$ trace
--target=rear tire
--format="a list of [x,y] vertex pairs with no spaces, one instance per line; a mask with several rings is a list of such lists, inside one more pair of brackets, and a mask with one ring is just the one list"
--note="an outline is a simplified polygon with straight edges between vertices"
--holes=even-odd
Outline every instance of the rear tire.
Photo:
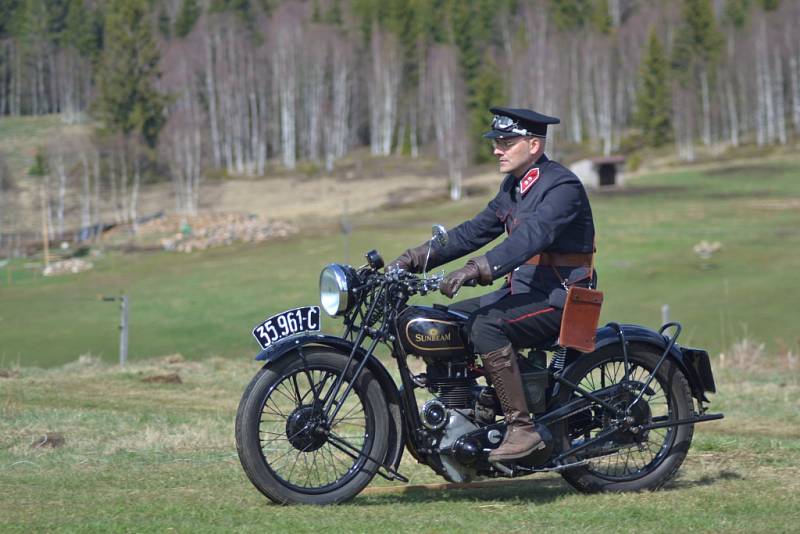
[[[637,438],[630,432],[622,433],[609,440],[608,454],[600,455],[589,463],[561,473],[567,482],[580,491],[585,493],[657,490],[676,474],[691,446],[694,424],[675,426],[649,430]],[[690,418],[693,413],[693,401],[687,380],[676,364],[666,359],[650,386],[653,394],[646,393],[642,398],[648,405],[637,414],[643,423],[655,420],[666,421]],[[566,370],[565,378],[588,391],[598,390],[620,381],[624,373],[622,352],[619,345],[612,345],[583,356]],[[595,408],[567,419],[563,427],[565,450],[583,440],[590,439],[607,427],[600,408]],[[630,343],[628,356],[631,367],[631,379],[641,383],[646,381],[661,355],[660,351],[648,345]],[[573,393],[564,387],[558,398],[560,405],[573,398]]]
[[[365,456],[383,461],[388,447],[389,423],[387,403],[378,382],[365,367],[335,419],[330,425],[331,433],[345,439],[358,450],[355,459],[345,452],[347,448],[323,435],[305,430],[313,426],[308,422],[322,414],[315,402],[312,387],[317,390],[317,397],[323,399],[342,372],[348,357],[331,349],[305,348],[304,353],[308,366],[308,375],[301,359],[288,354],[277,362],[261,369],[246,388],[239,405],[235,429],[237,449],[241,463],[247,475],[256,488],[274,502],[284,504],[311,504],[322,505],[343,502],[357,495],[371,480],[379,466]],[[341,387],[340,394],[351,381],[353,364]]]

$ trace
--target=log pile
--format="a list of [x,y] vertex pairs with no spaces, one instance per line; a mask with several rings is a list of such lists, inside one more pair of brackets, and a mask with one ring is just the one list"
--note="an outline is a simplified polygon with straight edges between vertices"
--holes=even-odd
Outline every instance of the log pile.
[[[183,223],[178,217],[166,217],[151,221],[139,228],[140,235],[147,233],[162,233],[171,232],[169,236],[161,238],[160,243],[165,250],[189,253],[193,251],[240,243],[256,243],[279,237],[284,237],[297,233],[297,227],[284,221],[265,221],[255,216],[235,214],[210,214],[187,218]],[[181,229],[176,234],[175,229]]]
[[76,274],[90,269],[94,266],[91,262],[76,258],[72,258],[70,259],[62,260],[53,262],[46,266],[43,271],[43,276],[57,276],[67,274]]

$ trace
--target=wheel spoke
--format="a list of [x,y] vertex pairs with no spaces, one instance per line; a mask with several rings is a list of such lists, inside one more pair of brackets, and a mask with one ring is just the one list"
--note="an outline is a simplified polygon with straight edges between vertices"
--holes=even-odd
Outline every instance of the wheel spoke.
[[[591,471],[602,477],[627,479],[636,478],[653,469],[656,462],[660,462],[662,451],[669,446],[677,426],[648,430],[646,436],[636,437],[628,431],[622,430],[611,437],[604,447],[613,451],[604,453],[602,449],[597,449],[598,459],[590,461]],[[633,416],[638,418],[639,424],[669,421],[673,414],[672,399],[657,375],[649,384],[652,394],[644,393],[636,406],[628,407],[651,376],[651,370],[639,361],[630,361],[628,380],[637,386],[632,396],[621,392],[618,397],[612,397],[609,401],[620,409],[630,409]],[[596,392],[619,383],[625,378],[625,367],[621,355],[602,362],[588,371],[576,383],[583,389]],[[574,438],[573,445],[590,440],[609,429],[613,422],[614,415],[596,405],[590,419],[583,413],[573,415],[568,421],[577,426],[571,431]]]
[[[332,393],[332,387],[340,375],[335,369],[318,368],[296,369],[277,379],[267,392],[262,405],[258,431],[262,454],[269,470],[283,483],[300,491],[314,490],[342,484],[356,473],[367,459],[364,452],[372,441],[372,426],[359,389],[354,389],[339,409],[341,416],[328,423],[330,428],[336,428],[336,432],[327,437],[316,433],[315,429],[321,420],[313,399],[320,401],[316,406],[324,405]],[[343,387],[347,387],[349,380],[343,380]]]

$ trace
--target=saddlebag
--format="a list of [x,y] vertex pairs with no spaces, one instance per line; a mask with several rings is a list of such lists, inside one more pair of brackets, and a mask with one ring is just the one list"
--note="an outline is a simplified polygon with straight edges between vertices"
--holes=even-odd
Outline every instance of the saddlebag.
[[559,340],[561,346],[578,350],[582,352],[592,352],[595,347],[596,335],[603,299],[603,292],[592,289],[573,286],[568,289],[565,305],[563,311]]

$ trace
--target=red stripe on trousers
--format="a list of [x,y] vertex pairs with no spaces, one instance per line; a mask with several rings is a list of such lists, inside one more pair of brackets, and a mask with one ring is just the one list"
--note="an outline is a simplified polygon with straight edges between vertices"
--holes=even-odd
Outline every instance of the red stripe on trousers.
[[555,311],[555,308],[551,307],[534,312],[506,321],[508,323],[514,323],[522,320],[528,318],[552,311]]

